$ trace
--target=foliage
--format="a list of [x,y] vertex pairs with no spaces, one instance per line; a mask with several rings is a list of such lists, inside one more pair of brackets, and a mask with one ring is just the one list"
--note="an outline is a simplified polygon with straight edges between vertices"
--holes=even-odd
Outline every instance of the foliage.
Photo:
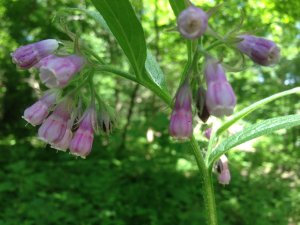
[[[9,53],[19,45],[49,37],[68,39],[51,20],[62,7],[85,7],[74,0],[36,1],[38,0],[16,1],[5,0],[0,2],[1,27],[0,76],[0,145],[1,153],[0,192],[1,200],[0,224],[183,224],[201,224],[204,219],[200,185],[197,176],[196,167],[188,149],[188,145],[170,142],[167,132],[168,120],[168,113],[161,101],[141,86],[134,95],[134,86],[128,82],[99,71],[100,92],[112,105],[116,105],[120,117],[118,122],[119,127],[111,137],[99,137],[88,160],[77,160],[66,154],[57,154],[54,150],[44,146],[34,137],[34,130],[25,124],[20,117],[24,109],[33,102],[37,95],[28,86],[38,87],[35,74],[16,71],[10,60]],[[300,224],[299,192],[300,181],[297,171],[299,171],[299,127],[288,131],[284,130],[255,142],[250,146],[244,145],[229,154],[230,164],[233,179],[231,184],[225,188],[215,184],[219,211],[220,224]],[[300,82],[299,71],[299,37],[299,17],[296,5],[299,1],[290,1],[286,4],[276,4],[271,1],[241,1],[234,0],[226,2],[226,7],[214,15],[214,29],[223,32],[240,22],[240,14],[236,9],[237,5],[245,11],[245,30],[254,31],[259,23],[264,28],[256,31],[259,35],[273,37],[282,47],[283,58],[280,65],[271,69],[263,69],[253,66],[245,72],[231,74],[230,80],[240,100],[240,109],[260,99],[275,93],[298,86]],[[186,57],[185,43],[176,32],[169,32],[175,25],[175,18],[167,1],[150,0],[148,1],[136,0],[132,2],[136,14],[143,26],[147,43],[138,46],[145,48],[134,72],[143,76],[145,64],[156,65],[154,58],[163,66],[152,73],[160,74],[164,71],[166,82],[175,91]],[[81,30],[82,38],[87,40],[105,61],[126,69],[129,65],[115,39],[104,29],[99,29],[93,18],[79,11],[73,11],[67,18],[69,28]],[[264,106],[244,119],[240,124],[244,126],[272,117],[299,113],[299,95],[290,95]],[[215,5],[219,1],[194,1],[206,9]],[[110,1],[104,7],[118,6],[119,0]],[[135,53],[139,54],[136,41],[132,36],[133,49]],[[150,141],[146,136],[150,131],[154,131],[154,141]],[[96,12],[91,3],[87,2],[88,10]],[[153,55],[147,54],[146,44]],[[129,108],[134,111],[129,115]],[[32,8],[28,12],[28,4]]]

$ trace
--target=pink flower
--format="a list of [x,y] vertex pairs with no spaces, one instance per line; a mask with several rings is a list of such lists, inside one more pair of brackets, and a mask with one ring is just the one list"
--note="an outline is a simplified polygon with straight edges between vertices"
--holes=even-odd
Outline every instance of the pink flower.
[[181,12],[178,18],[177,22],[179,31],[182,35],[184,37],[188,39],[196,39],[200,37],[206,31],[208,24],[208,16],[203,10],[199,8],[194,6],[191,6]]
[[44,83],[47,87],[51,88],[56,87],[65,87],[67,84],[75,74],[81,70],[85,63],[85,59],[82,57],[75,55],[68,55],[70,56],[60,57],[51,57],[42,61],[40,67],[39,66],[40,72],[40,76],[42,83]]
[[192,120],[193,118],[192,113],[191,111],[187,111],[183,109],[179,110],[174,110],[172,113],[170,121],[169,132],[171,136],[177,139],[181,140],[190,139],[193,133]]
[[65,151],[69,148],[70,143],[72,139],[73,134],[70,128],[67,128],[65,133],[62,139],[58,141],[52,143],[51,147],[58,150]]
[[242,35],[238,37],[242,39],[242,41],[237,44],[237,48],[242,52],[252,59],[254,62],[260,65],[267,66],[272,65],[278,63],[278,62],[280,58],[280,48],[273,41],[259,37],[254,36],[250,35]]
[[59,45],[57,40],[53,39],[49,39],[41,41],[31,44],[20,47],[17,49],[12,53],[11,54],[13,62],[17,64],[20,68],[25,69],[31,68],[33,66],[40,60],[48,55],[52,53],[57,49]]
[[189,84],[187,82],[181,86],[178,91],[176,95],[174,107],[171,116],[169,130],[170,135],[173,137],[181,140],[188,139],[192,136],[193,133],[192,120],[193,119],[191,102],[192,102],[192,95]]
[[208,110],[211,115],[218,117],[228,116],[232,114],[234,110],[236,103],[236,98],[233,90],[231,86],[228,82],[223,68],[220,63],[213,59],[208,59],[206,64],[205,73],[206,81],[207,85],[206,100],[206,105]]
[[72,102],[70,99],[66,99],[58,105],[54,111],[42,124],[38,131],[38,135],[40,139],[46,142],[51,144],[56,143],[63,139],[64,136],[66,132],[68,123],[72,109]]
[[86,111],[81,119],[80,124],[74,135],[72,139],[69,147],[72,154],[85,158],[91,151],[94,137],[94,130],[96,123],[96,113],[94,107],[90,107],[90,108],[86,110]]
[[58,93],[57,91],[47,91],[44,96],[41,98],[35,103],[24,111],[24,113],[23,117],[26,121],[34,126],[37,125],[41,124],[47,116],[48,116],[50,107],[53,106],[56,101]]
[[228,160],[225,154],[220,157],[220,159],[217,164],[217,170],[219,174],[218,176],[218,180],[220,184],[227,185],[230,183],[231,177],[228,164]]

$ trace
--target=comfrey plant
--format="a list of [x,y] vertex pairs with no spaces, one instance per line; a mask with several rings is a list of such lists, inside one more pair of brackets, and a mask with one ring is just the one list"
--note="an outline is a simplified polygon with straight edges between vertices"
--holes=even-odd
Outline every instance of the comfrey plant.
[[[41,82],[48,88],[37,102],[25,110],[23,117],[26,121],[34,126],[39,125],[38,135],[40,139],[50,144],[53,148],[64,151],[69,149],[71,154],[85,158],[91,151],[95,132],[101,130],[106,134],[111,132],[115,120],[111,109],[97,93],[93,81],[94,71],[114,74],[137,83],[147,88],[160,98],[171,109],[170,118],[169,133],[173,140],[177,140],[192,150],[199,169],[207,217],[207,225],[217,225],[217,217],[212,178],[213,171],[217,172],[219,184],[228,185],[231,179],[229,161],[226,154],[231,148],[262,135],[281,129],[300,125],[300,115],[289,115],[265,120],[247,127],[243,130],[230,136],[224,135],[231,126],[261,106],[281,97],[300,92],[300,87],[272,95],[249,106],[238,112],[234,112],[237,101],[234,91],[235,87],[230,84],[230,74],[238,69],[232,71],[218,52],[218,46],[225,46],[228,50],[238,52],[242,59],[247,57],[255,63],[262,66],[269,66],[278,63],[280,58],[280,49],[273,41],[247,33],[242,33],[237,28],[223,36],[219,34],[210,27],[210,18],[223,6],[217,6],[206,11],[186,0],[168,0],[177,18],[177,28],[183,41],[187,42],[187,62],[184,67],[176,93],[172,99],[168,90],[163,73],[155,59],[147,48],[143,29],[135,14],[132,6],[128,0],[91,0],[98,12],[81,9],[71,9],[66,12],[77,11],[93,18],[108,32],[115,37],[127,58],[131,68],[132,73],[119,69],[114,65],[108,65],[73,33],[69,29],[65,30],[74,44],[71,48],[68,41],[46,40],[20,47],[12,55],[13,61],[22,69],[33,68],[38,71]],[[200,146],[197,140],[200,136],[198,131],[194,132],[193,125],[197,121],[194,115],[198,116],[207,129],[203,135],[207,137],[208,143],[204,146]],[[213,116],[215,120],[208,120]]]

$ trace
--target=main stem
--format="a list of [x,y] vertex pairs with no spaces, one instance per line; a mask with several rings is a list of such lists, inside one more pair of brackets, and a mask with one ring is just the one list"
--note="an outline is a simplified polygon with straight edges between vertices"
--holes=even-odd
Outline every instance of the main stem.
[[203,196],[206,210],[207,218],[207,224],[210,225],[216,225],[218,224],[217,219],[216,206],[214,192],[212,180],[211,173],[207,167],[206,166],[204,159],[200,150],[197,142],[193,136],[191,140],[190,139],[190,144],[195,158],[196,160],[199,171],[202,176],[203,192]]
[[[207,217],[207,225],[217,225],[217,219],[216,206],[213,185],[211,175],[211,168],[208,168],[206,165],[198,144],[193,136],[190,141],[190,145],[197,163],[200,174],[202,179],[203,189],[203,195],[204,201]],[[135,82],[139,83],[149,89],[158,96],[170,107],[172,107],[172,99],[167,93],[163,93],[159,87],[155,85],[151,85],[151,83],[143,82],[138,82],[133,75],[127,73],[110,67],[101,67],[100,70],[116,74],[123,77],[131,80]]]

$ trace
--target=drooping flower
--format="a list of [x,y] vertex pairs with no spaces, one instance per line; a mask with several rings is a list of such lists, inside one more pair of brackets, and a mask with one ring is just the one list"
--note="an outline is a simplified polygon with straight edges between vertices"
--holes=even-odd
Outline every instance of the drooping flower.
[[192,135],[193,131],[192,122],[193,119],[191,101],[192,103],[192,95],[189,84],[187,82],[181,86],[176,94],[174,107],[171,116],[169,130],[170,135],[175,138],[180,140],[189,139]]
[[40,139],[46,142],[51,144],[56,143],[63,139],[65,135],[68,125],[67,127],[73,108],[73,101],[69,98],[67,98],[59,104],[58,105],[55,109],[53,113],[44,121],[38,131],[38,135]]
[[22,46],[17,49],[12,53],[11,54],[13,62],[17,64],[20,68],[25,69],[31,68],[33,66],[37,63],[43,58],[52,53],[58,48],[59,44],[57,40],[53,39],[48,39],[46,40],[40,41],[35,43],[23,46]]
[[219,175],[218,176],[218,180],[220,184],[227,185],[230,183],[231,177],[228,164],[228,160],[226,156],[227,155],[222,155],[219,160],[217,164],[217,171]]
[[206,31],[208,24],[208,15],[201,9],[197,7],[193,6],[189,6],[189,7],[181,12],[178,18],[177,22],[179,31],[182,35],[184,37],[188,39],[196,39],[200,37]]
[[55,90],[57,91],[49,90],[51,91],[48,91],[36,102],[25,110],[24,113],[23,117],[26,121],[34,126],[36,125],[40,125],[48,115],[49,113],[50,107],[54,105],[57,99],[58,94],[59,96],[59,91]]
[[206,64],[205,73],[207,85],[206,100],[206,105],[210,114],[219,117],[228,116],[232,114],[234,110],[236,103],[236,98],[233,90],[231,86],[228,82],[224,71],[220,63],[213,59],[208,59]]
[[110,114],[107,110],[104,109],[100,111],[99,116],[99,124],[100,128],[104,133],[108,134],[112,132],[113,126],[115,121],[114,118],[112,118]]
[[49,58],[44,61],[42,61],[40,67],[39,66],[41,80],[46,86],[50,88],[57,87],[65,87],[67,84],[75,74],[81,70],[85,63],[85,59],[83,57],[75,55],[68,55],[70,56],[60,57],[55,57]]
[[73,154],[84,158],[91,152],[94,136],[94,131],[96,124],[96,114],[95,109],[93,106],[88,108],[80,120],[80,123],[78,128],[75,132],[70,144],[69,148],[72,155]]
[[263,66],[269,66],[278,63],[278,62],[280,58],[280,48],[273,41],[263,38],[251,35],[241,35],[237,38],[243,39],[236,45],[238,49],[249,57],[256,63]]

